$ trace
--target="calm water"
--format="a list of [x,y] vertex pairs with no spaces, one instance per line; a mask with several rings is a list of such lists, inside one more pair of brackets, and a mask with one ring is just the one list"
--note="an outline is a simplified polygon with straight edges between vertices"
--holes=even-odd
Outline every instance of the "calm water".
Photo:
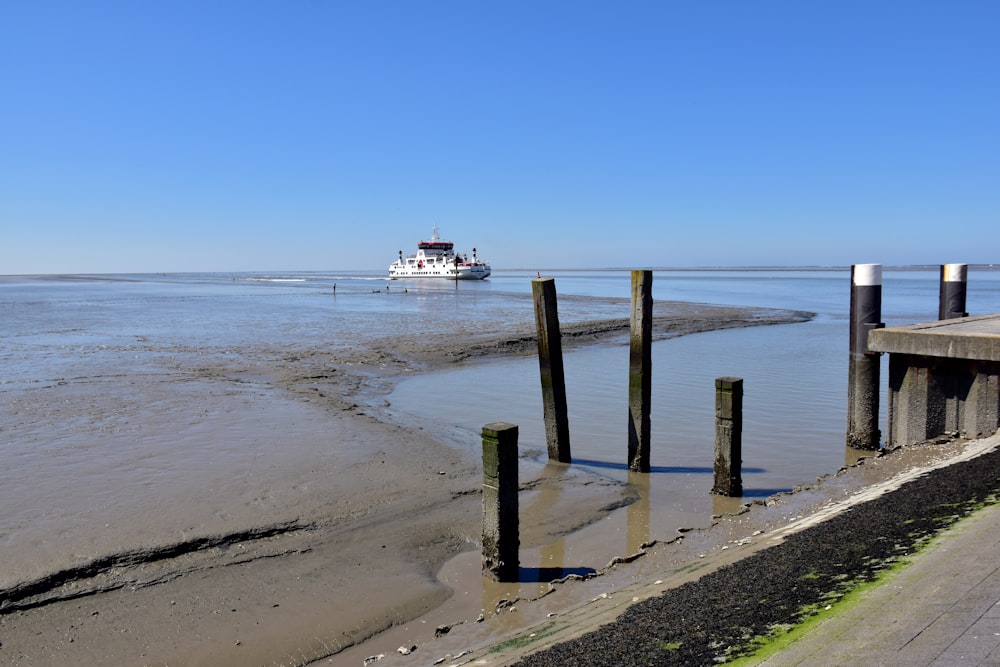
[[[854,454],[845,450],[849,271],[655,271],[654,298],[731,305],[776,307],[816,312],[816,319],[807,323],[708,332],[654,343],[653,357],[652,466],[672,484],[710,489],[714,434],[714,378],[728,374],[744,378],[744,487],[746,496],[762,496],[812,480],[850,461]],[[500,420],[519,424],[521,445],[545,450],[537,359],[526,358],[472,366],[407,380],[389,397],[396,409],[430,419],[444,415],[448,421],[468,428],[471,443],[483,424]],[[575,463],[625,481],[628,348],[598,346],[566,353],[565,362],[572,449]],[[883,319],[889,326],[937,319],[938,273],[934,271],[885,271],[883,291]],[[629,295],[628,272],[555,272],[561,316],[567,295],[609,296]],[[974,315],[1000,311],[1000,272],[971,271],[966,309]],[[628,317],[628,307],[618,305],[617,316]],[[884,358],[883,385],[888,377]]]
[[[167,488],[192,497],[211,485],[220,496],[247,488],[266,471],[337,453],[319,437],[286,438],[278,449],[265,423],[248,422],[266,405],[282,404],[290,428],[321,430],[321,415],[313,415],[247,370],[259,357],[274,360],[316,349],[348,351],[358,347],[392,347],[399,338],[439,334],[470,335],[512,326],[534,327],[530,288],[533,271],[498,271],[486,282],[387,282],[382,273],[196,274],[33,277],[0,277],[0,544],[31,540],[32,550],[45,548],[46,535],[92,534],[110,512],[125,512],[140,495],[154,511]],[[701,517],[711,480],[715,376],[734,375],[745,378],[744,481],[747,496],[760,496],[814,479],[844,464],[849,270],[835,271],[657,271],[654,275],[654,299],[809,310],[818,314],[810,323],[705,333],[659,342],[653,350],[653,455],[648,497],[653,506],[694,507]],[[454,443],[476,455],[482,424],[501,420],[519,424],[525,450],[544,453],[537,360],[527,357],[468,365],[404,380],[388,398],[397,419],[452,425],[465,435]],[[572,448],[577,466],[625,481],[627,347],[601,345],[566,353]],[[554,272],[563,322],[629,316],[629,271],[564,271]],[[891,325],[936,319],[938,286],[936,271],[885,271],[882,318]],[[190,368],[230,368],[237,359],[241,375],[235,379],[245,411],[228,415],[196,411],[224,385],[190,382]],[[973,315],[1000,311],[1000,271],[970,271],[968,309]],[[145,395],[164,396],[156,406],[144,403]]]

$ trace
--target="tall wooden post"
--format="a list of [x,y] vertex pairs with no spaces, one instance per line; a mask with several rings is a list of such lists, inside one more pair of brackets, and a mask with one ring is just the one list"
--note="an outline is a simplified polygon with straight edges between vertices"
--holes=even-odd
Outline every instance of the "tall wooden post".
[[650,416],[651,392],[652,298],[652,270],[633,270],[631,276],[630,356],[629,371],[628,426],[628,463],[630,471],[650,472],[650,450],[651,428]]
[[878,353],[868,353],[868,333],[873,329],[885,326],[881,323],[882,267],[878,264],[860,264],[852,266],[851,277],[849,378],[846,445],[855,449],[876,450],[880,447],[881,434],[878,427],[879,407],[880,362]]
[[565,383],[555,284],[553,278],[541,278],[532,281],[532,291],[534,303],[545,429],[549,460],[571,463],[571,456]]
[[967,317],[966,304],[968,269],[967,264],[946,264],[940,266],[940,287],[939,310],[939,320]]
[[519,562],[518,469],[517,451],[518,425],[501,422],[486,424],[482,430],[483,471],[483,501],[482,554],[483,570],[496,580],[506,582],[518,581]]
[[741,467],[742,463],[743,379],[736,377],[720,377],[715,380],[716,392],[716,407],[714,481],[712,493],[719,495],[734,497],[742,496],[742,486]]

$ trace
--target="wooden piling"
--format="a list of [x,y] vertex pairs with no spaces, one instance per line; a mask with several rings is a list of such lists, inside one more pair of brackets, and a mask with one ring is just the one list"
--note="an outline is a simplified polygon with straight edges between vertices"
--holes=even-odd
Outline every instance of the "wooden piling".
[[518,468],[517,450],[518,426],[511,423],[497,422],[485,425],[482,430],[483,476],[482,568],[484,572],[497,581],[514,582],[518,580],[519,563]]
[[715,450],[713,494],[734,497],[742,496],[742,485],[741,468],[742,464],[743,386],[743,379],[736,377],[720,377],[715,380],[716,393]]
[[967,317],[966,303],[968,268],[967,264],[943,264],[940,268],[939,320]]
[[880,447],[881,433],[878,427],[879,409],[880,359],[878,353],[868,353],[868,334],[871,330],[885,326],[881,321],[882,267],[878,264],[860,264],[852,266],[851,276],[849,375],[846,445],[855,449],[876,450]]
[[531,281],[535,313],[545,429],[549,460],[570,463],[571,456],[565,383],[555,284],[553,278],[542,278]]
[[650,472],[650,450],[651,428],[650,416],[651,398],[651,356],[652,334],[652,270],[633,270],[631,276],[630,356],[629,369],[628,428],[628,461],[629,469],[636,472]]

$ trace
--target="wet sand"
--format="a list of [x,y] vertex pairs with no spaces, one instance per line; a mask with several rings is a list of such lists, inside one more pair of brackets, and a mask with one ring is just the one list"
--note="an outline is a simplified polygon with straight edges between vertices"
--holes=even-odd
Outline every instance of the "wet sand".
[[[3,533],[4,567],[0,575],[0,664],[308,664],[317,660],[358,665],[363,640],[443,611],[469,578],[480,586],[476,562],[480,527],[480,461],[454,442],[465,436],[441,426],[407,423],[386,409],[384,397],[399,377],[473,359],[534,352],[533,332],[523,326],[504,333],[472,332],[456,344],[454,336],[385,337],[366,349],[291,349],[281,346],[225,350],[161,348],[140,340],[119,349],[83,349],[71,376],[40,379],[23,391],[4,394],[5,431],[43,451],[54,438],[70,447],[84,471],[97,442],[121,455],[118,461],[95,456],[89,484],[76,488],[59,480],[57,459],[10,495],[12,523]],[[522,518],[521,548],[538,550],[573,535],[579,549],[600,559],[608,548],[601,521],[636,499],[631,487],[565,467],[541,465],[526,451],[521,473],[526,502],[541,502],[551,511]],[[808,313],[658,302],[655,329],[657,339],[722,328],[804,321]],[[627,341],[627,320],[565,324],[564,347]],[[150,456],[166,447],[172,454],[170,476]],[[102,484],[102,466],[127,470],[114,476],[115,484]],[[463,559],[465,570],[441,572],[442,565]]]

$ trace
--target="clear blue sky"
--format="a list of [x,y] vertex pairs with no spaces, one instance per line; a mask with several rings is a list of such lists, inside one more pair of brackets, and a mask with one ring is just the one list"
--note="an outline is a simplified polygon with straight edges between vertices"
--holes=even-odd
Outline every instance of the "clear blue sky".
[[400,249],[410,252],[435,223],[463,251],[474,245],[498,268],[898,264],[955,262],[1000,264],[1000,1],[898,1],[542,2],[454,0],[84,1],[2,0],[0,12],[0,273],[384,269]]

